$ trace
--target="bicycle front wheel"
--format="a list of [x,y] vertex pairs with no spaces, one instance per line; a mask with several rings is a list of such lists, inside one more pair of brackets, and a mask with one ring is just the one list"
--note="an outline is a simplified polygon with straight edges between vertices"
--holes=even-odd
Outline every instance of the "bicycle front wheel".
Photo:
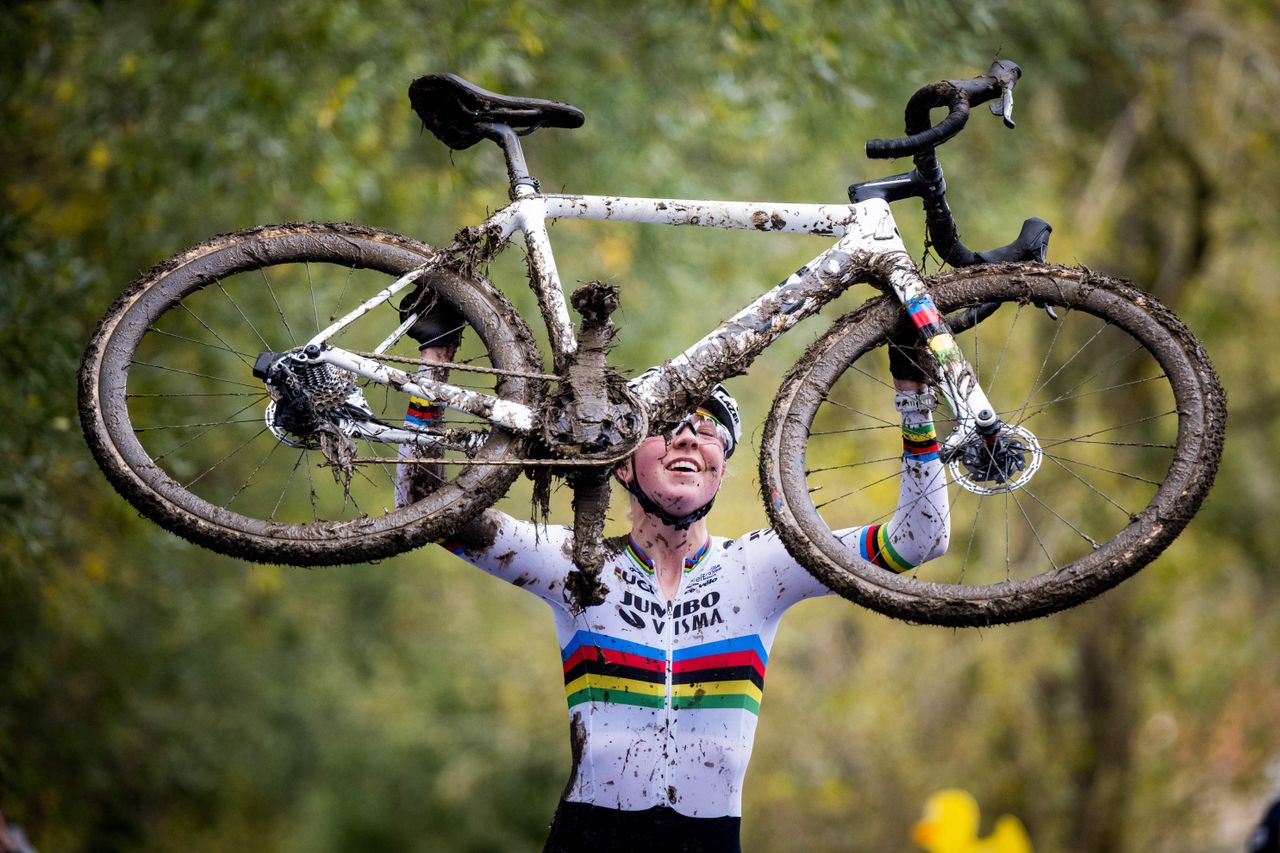
[[[449,461],[432,469],[439,482],[421,500],[397,509],[393,500],[397,446],[370,440],[359,433],[337,436],[351,465],[339,469],[317,435],[290,433],[273,414],[273,399],[252,370],[259,353],[296,350],[317,332],[437,254],[430,246],[388,232],[344,224],[273,225],[215,238],[156,266],[120,297],[92,336],[80,371],[80,416],[92,453],[117,490],[146,515],[174,533],[219,552],[256,561],[302,565],[350,563],[387,557],[432,541],[502,495],[521,469],[504,461],[524,458],[524,439],[477,418],[449,417],[449,433],[465,438],[466,451],[438,452]],[[464,318],[466,330],[455,362],[482,367],[482,372],[454,371],[453,382],[530,406],[538,404],[542,383],[530,378],[539,363],[531,334],[507,300],[486,281],[442,273],[432,278],[434,291]],[[398,428],[404,422],[409,396],[330,368],[330,407],[359,401],[368,423]],[[372,351],[400,321],[394,305],[386,302],[340,333],[335,343],[352,351]],[[412,340],[398,344],[400,356],[417,357]]]
[[[932,296],[943,314],[958,320],[961,310],[981,305],[994,312],[955,337],[1006,426],[1005,437],[1017,443],[1021,468],[994,476],[975,455],[958,455],[947,464],[936,488],[947,488],[952,511],[948,553],[900,576],[871,565],[835,531],[885,520],[896,504],[902,443],[884,349],[889,334],[906,321],[901,307],[890,298],[875,299],[839,321],[787,375],[764,431],[761,483],[772,520],[791,553],[827,586],[854,601],[906,621],[954,626],[978,626],[1023,620],[1066,609],[1111,588],[1156,558],[1189,522],[1210,488],[1221,457],[1226,413],[1223,393],[1209,359],[1187,327],[1155,299],[1126,283],[1082,270],[1024,265],[965,268],[931,280]],[[934,417],[940,441],[956,426],[941,407]]]

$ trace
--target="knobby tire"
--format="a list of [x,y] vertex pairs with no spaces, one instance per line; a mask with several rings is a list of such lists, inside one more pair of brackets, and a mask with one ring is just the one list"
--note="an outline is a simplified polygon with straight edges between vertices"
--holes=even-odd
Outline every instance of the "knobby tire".
[[[1110,589],[1154,560],[1190,522],[1211,487],[1221,458],[1226,414],[1224,395],[1207,354],[1184,324],[1156,299],[1124,282],[1084,270],[1028,265],[963,268],[931,279],[932,296],[945,316],[983,303],[1001,303],[992,317],[955,336],[1003,419],[1040,431],[1045,464],[1026,488],[988,497],[971,494],[946,475],[953,508],[951,545],[945,557],[899,576],[858,558],[857,547],[832,531],[886,519],[855,516],[875,501],[892,508],[901,447],[883,351],[888,334],[905,323],[902,307],[889,297],[876,298],[838,321],[787,374],[769,417],[762,442],[761,485],[771,520],[792,554],[828,587],[851,600],[901,620],[950,626],[982,626],[1030,619],[1071,607]],[[950,429],[943,405],[935,416],[940,441]],[[1041,305],[1054,305],[1060,320],[1049,320]],[[983,337],[1009,336],[1005,345],[985,343]],[[884,436],[874,448],[864,443],[879,434]]]
[[[252,357],[261,350],[282,351],[305,340],[310,329],[327,325],[322,313],[341,315],[398,277],[436,257],[436,250],[412,239],[371,228],[344,224],[292,224],[257,228],[214,238],[162,263],[136,281],[115,303],[91,337],[80,371],[80,417],[92,453],[116,489],[142,513],[170,531],[217,552],[254,561],[309,566],[359,562],[389,557],[437,539],[502,496],[521,471],[518,465],[491,464],[526,456],[524,439],[481,421],[485,439],[475,458],[488,464],[455,466],[455,476],[413,504],[393,507],[391,463],[355,477],[363,492],[360,501],[318,464],[313,450],[280,444],[264,425],[262,383],[251,376]],[[504,375],[489,379],[489,392],[536,407],[542,394],[537,351],[530,332],[505,297],[485,280],[442,273],[434,290],[462,314],[484,357]],[[366,389],[371,400],[385,398],[383,418],[395,427],[403,420],[406,397],[372,385]],[[335,298],[320,305],[315,291],[322,273],[333,273]],[[394,305],[374,325],[379,336],[395,327]],[[196,461],[186,460],[204,443],[214,447]],[[223,406],[222,423],[204,412]],[[230,484],[218,493],[216,480],[224,475]],[[245,439],[218,437],[240,429]],[[228,331],[218,328],[213,317],[224,317]],[[186,361],[172,361],[166,355],[180,352]],[[178,434],[162,445],[165,430]],[[134,423],[149,416],[159,424]],[[294,513],[286,522],[274,517]]]

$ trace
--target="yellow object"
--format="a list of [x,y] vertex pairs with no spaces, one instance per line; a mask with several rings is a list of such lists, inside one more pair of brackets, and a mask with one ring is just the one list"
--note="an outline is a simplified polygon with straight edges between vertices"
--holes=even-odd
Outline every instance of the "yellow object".
[[1021,821],[1016,817],[1004,815],[996,820],[993,833],[985,838],[979,838],[980,812],[976,799],[966,791],[956,788],[941,790],[930,796],[926,802],[922,819],[914,825],[912,840],[929,853],[1032,853],[1031,842]]

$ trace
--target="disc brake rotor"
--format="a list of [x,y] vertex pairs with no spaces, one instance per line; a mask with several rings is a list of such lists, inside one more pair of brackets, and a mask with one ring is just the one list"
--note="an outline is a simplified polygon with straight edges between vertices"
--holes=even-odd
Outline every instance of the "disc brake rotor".
[[981,495],[993,495],[1015,491],[1027,485],[1043,461],[1043,451],[1037,437],[1024,427],[1005,424],[994,438],[977,437],[961,447],[948,463],[953,481],[969,491]]

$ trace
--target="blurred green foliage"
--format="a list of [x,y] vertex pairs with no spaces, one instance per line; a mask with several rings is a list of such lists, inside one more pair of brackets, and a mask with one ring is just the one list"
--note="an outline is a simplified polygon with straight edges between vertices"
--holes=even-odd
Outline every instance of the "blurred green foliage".
[[[981,119],[944,156],[966,242],[979,247],[1007,243],[1025,215],[1055,223],[1051,257],[1135,278],[1173,305],[1205,341],[1233,395],[1230,443],[1218,486],[1195,524],[1157,564],[1095,603],[1030,625],[957,632],[902,625],[834,600],[806,604],[782,626],[744,805],[748,849],[902,850],[927,793],[950,784],[970,789],[990,812],[1020,815],[1040,850],[1236,850],[1280,781],[1277,574],[1275,424],[1280,374],[1265,367],[1265,337],[1280,321],[1272,280],[1279,256],[1280,26],[1271,0],[1135,0],[1125,3],[725,0],[623,4],[537,0],[401,3],[384,0],[279,1],[270,13],[246,0],[143,2],[49,0],[0,7],[0,380],[7,405],[0,452],[0,809],[44,850],[513,850],[537,848],[569,768],[551,622],[538,603],[430,549],[375,565],[310,572],[241,564],[186,545],[137,517],[96,472],[75,426],[75,369],[85,338],[113,298],[141,270],[203,237],[265,221],[346,218],[440,242],[504,202],[501,159],[488,146],[452,154],[419,129],[403,93],[414,75],[449,69],[494,90],[567,100],[586,110],[584,129],[530,136],[526,152],[544,187],[581,192],[839,202],[848,183],[886,173],[859,153],[864,139],[898,133],[902,103],[920,83],[981,72],[996,54],[1023,64],[1015,134]],[[623,286],[619,362],[639,366],[669,355],[705,329],[705,315],[735,307],[812,255],[813,241],[564,223],[554,233],[565,282],[605,276]],[[716,531],[732,535],[763,524],[750,464],[740,464],[714,520]],[[760,424],[778,375],[803,347],[801,332],[732,388]],[[494,273],[527,310],[528,296],[500,263]],[[911,246],[923,239],[907,208],[899,214]]]

